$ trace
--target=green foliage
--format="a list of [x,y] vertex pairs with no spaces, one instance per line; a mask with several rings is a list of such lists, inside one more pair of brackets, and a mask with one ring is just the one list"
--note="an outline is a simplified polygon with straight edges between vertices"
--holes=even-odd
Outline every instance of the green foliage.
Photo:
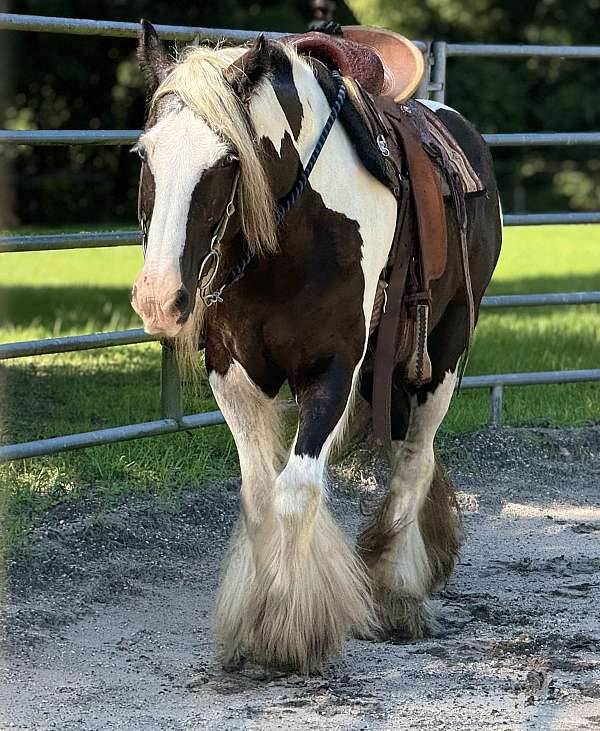
[[[2,32],[12,50],[12,90],[6,92],[6,104],[0,106],[0,125],[10,129],[137,129],[142,126],[144,115],[144,94],[135,56],[136,40],[129,38],[57,35],[52,33]],[[16,193],[16,215],[22,223],[55,223],[135,221],[138,160],[122,147],[76,147],[0,149],[0,166],[4,155],[12,161],[12,178]],[[223,0],[218,3],[176,3],[159,0],[19,0],[13,3],[12,12],[136,22],[143,16],[155,23],[244,29],[305,30],[306,19],[304,1],[286,2],[241,3],[236,0]]]
[[[6,104],[0,106],[1,125],[12,129],[58,128],[89,129],[140,128],[143,119],[144,99],[132,39],[59,35],[48,33],[3,33],[3,54],[12,49],[12,90],[6,91]],[[448,64],[448,102],[465,113],[484,131],[574,131],[600,128],[600,88],[597,82],[597,61],[535,59],[528,61],[453,59]],[[413,37],[469,42],[597,44],[597,0],[528,0],[428,0],[350,0],[351,9],[363,23],[386,26]],[[77,147],[0,149],[0,170],[7,157],[12,161],[12,178],[16,193],[16,214],[22,223],[64,224],[135,220],[138,162],[122,147]],[[175,3],[159,0],[20,0],[13,3],[12,12],[130,21],[145,17],[158,23],[249,29],[300,31],[306,28],[308,0],[250,2],[227,0],[217,3]],[[546,148],[522,150],[495,150],[496,166],[506,210],[594,209],[600,207],[600,160],[586,148],[559,149]],[[337,18],[342,22],[353,22],[352,12],[338,1]],[[4,213],[6,225],[16,223]]]
[[[484,132],[551,131],[585,131],[600,129],[600,88],[598,84],[597,60],[523,59],[518,60],[466,58],[448,60],[447,103],[461,111]],[[480,43],[521,43],[583,45],[597,44],[598,4],[596,0],[583,0],[574,4],[569,0],[530,0],[524,3],[513,0],[406,0],[399,4],[396,0],[350,0],[350,5],[362,22],[391,28],[413,38]],[[495,149],[494,157],[502,198],[508,211],[585,210],[600,208],[600,160],[586,148]]]

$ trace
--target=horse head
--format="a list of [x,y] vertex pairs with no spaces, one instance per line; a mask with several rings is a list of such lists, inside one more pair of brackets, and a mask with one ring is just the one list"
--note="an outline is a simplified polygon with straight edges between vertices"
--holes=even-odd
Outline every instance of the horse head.
[[139,36],[138,57],[145,81],[149,103],[145,127],[134,149],[141,159],[138,213],[143,234],[144,265],[132,288],[131,304],[143,321],[146,332],[168,338],[184,337],[198,324],[206,305],[203,293],[208,293],[219,266],[220,245],[240,235],[251,253],[263,253],[276,251],[276,229],[272,191],[259,155],[247,108],[254,90],[270,68],[270,44],[261,37],[250,48],[218,49],[190,46],[177,62],[170,58],[152,26],[143,20]]

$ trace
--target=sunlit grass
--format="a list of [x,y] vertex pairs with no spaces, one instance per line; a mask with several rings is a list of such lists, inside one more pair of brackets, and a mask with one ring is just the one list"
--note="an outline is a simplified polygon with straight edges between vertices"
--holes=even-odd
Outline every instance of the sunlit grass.
[[[225,427],[213,427],[188,433],[138,440],[19,462],[0,468],[0,480],[5,488],[0,514],[6,512],[5,533],[11,542],[48,506],[68,496],[93,495],[104,505],[133,492],[165,497],[237,471],[237,462],[231,437]],[[7,361],[0,364],[0,443],[11,443],[159,418],[160,346],[152,343],[118,348]],[[1,342],[140,326],[128,303],[128,291],[142,261],[139,249],[132,247],[0,255],[0,309],[2,313]],[[589,368],[600,367],[600,306],[583,306],[486,311],[481,316],[466,374]],[[508,228],[503,253],[489,291],[493,294],[585,290],[600,290],[600,226]],[[505,389],[504,423],[516,425],[576,425],[600,421],[600,384],[581,384]],[[469,431],[487,424],[488,393],[464,392],[453,403],[444,427],[449,432]],[[187,414],[216,408],[204,376],[195,395],[186,397]]]
[[[467,374],[600,368],[600,306],[560,306],[552,307],[482,311],[468,365]],[[487,294],[537,293],[600,290],[600,226],[543,226],[506,229],[502,254]],[[546,386],[532,386],[504,389],[504,423],[514,425],[579,425],[600,422],[600,383]],[[444,428],[453,431],[468,431],[485,425],[488,417],[488,393],[464,392],[454,400]]]

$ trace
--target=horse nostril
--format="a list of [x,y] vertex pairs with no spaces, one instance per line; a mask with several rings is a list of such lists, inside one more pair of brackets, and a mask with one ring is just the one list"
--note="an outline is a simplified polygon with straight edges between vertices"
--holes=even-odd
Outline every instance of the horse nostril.
[[179,312],[183,313],[188,308],[190,301],[190,297],[188,292],[185,288],[181,288],[178,292],[176,297],[173,303],[174,308],[176,308]]

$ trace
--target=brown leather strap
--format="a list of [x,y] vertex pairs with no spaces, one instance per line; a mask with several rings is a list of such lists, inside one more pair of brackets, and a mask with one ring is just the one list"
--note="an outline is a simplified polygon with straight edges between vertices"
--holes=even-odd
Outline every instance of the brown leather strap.
[[373,389],[373,426],[375,438],[385,447],[391,447],[391,401],[392,379],[395,366],[398,335],[402,318],[404,288],[410,262],[413,243],[409,223],[409,209],[412,204],[408,182],[403,178],[401,181],[402,191],[398,206],[397,222],[392,247],[393,256],[392,271],[387,291],[387,303],[382,314],[378,330],[374,362]]
[[415,207],[421,251],[427,250],[427,255],[420,256],[423,278],[421,285],[426,291],[429,287],[429,282],[442,276],[446,268],[447,260],[447,239],[446,218],[443,197],[439,178],[431,160],[423,148],[421,139],[409,115],[397,115],[393,121],[401,137],[411,181],[413,202]]
[[[399,182],[399,187],[392,187],[392,191],[399,201],[394,238],[390,254],[391,272],[387,293],[387,303],[379,321],[374,360],[372,405],[373,409],[373,426],[376,439],[385,447],[391,447],[391,399],[393,374],[402,351],[400,334],[406,329],[406,307],[404,301],[406,281],[416,242],[420,243],[418,259],[421,277],[416,277],[415,289],[425,293],[428,299],[430,280],[439,278],[445,270],[447,261],[447,237],[445,209],[439,177],[430,158],[424,149],[418,130],[410,116],[410,111],[386,98],[379,98],[375,101],[356,84],[349,84],[351,96],[358,101],[368,129],[394,172],[389,179]],[[424,342],[417,354],[426,355],[426,332],[422,335]],[[416,369],[424,376],[424,365]],[[426,328],[428,318],[420,318]],[[411,187],[406,177],[406,171],[410,179]]]

